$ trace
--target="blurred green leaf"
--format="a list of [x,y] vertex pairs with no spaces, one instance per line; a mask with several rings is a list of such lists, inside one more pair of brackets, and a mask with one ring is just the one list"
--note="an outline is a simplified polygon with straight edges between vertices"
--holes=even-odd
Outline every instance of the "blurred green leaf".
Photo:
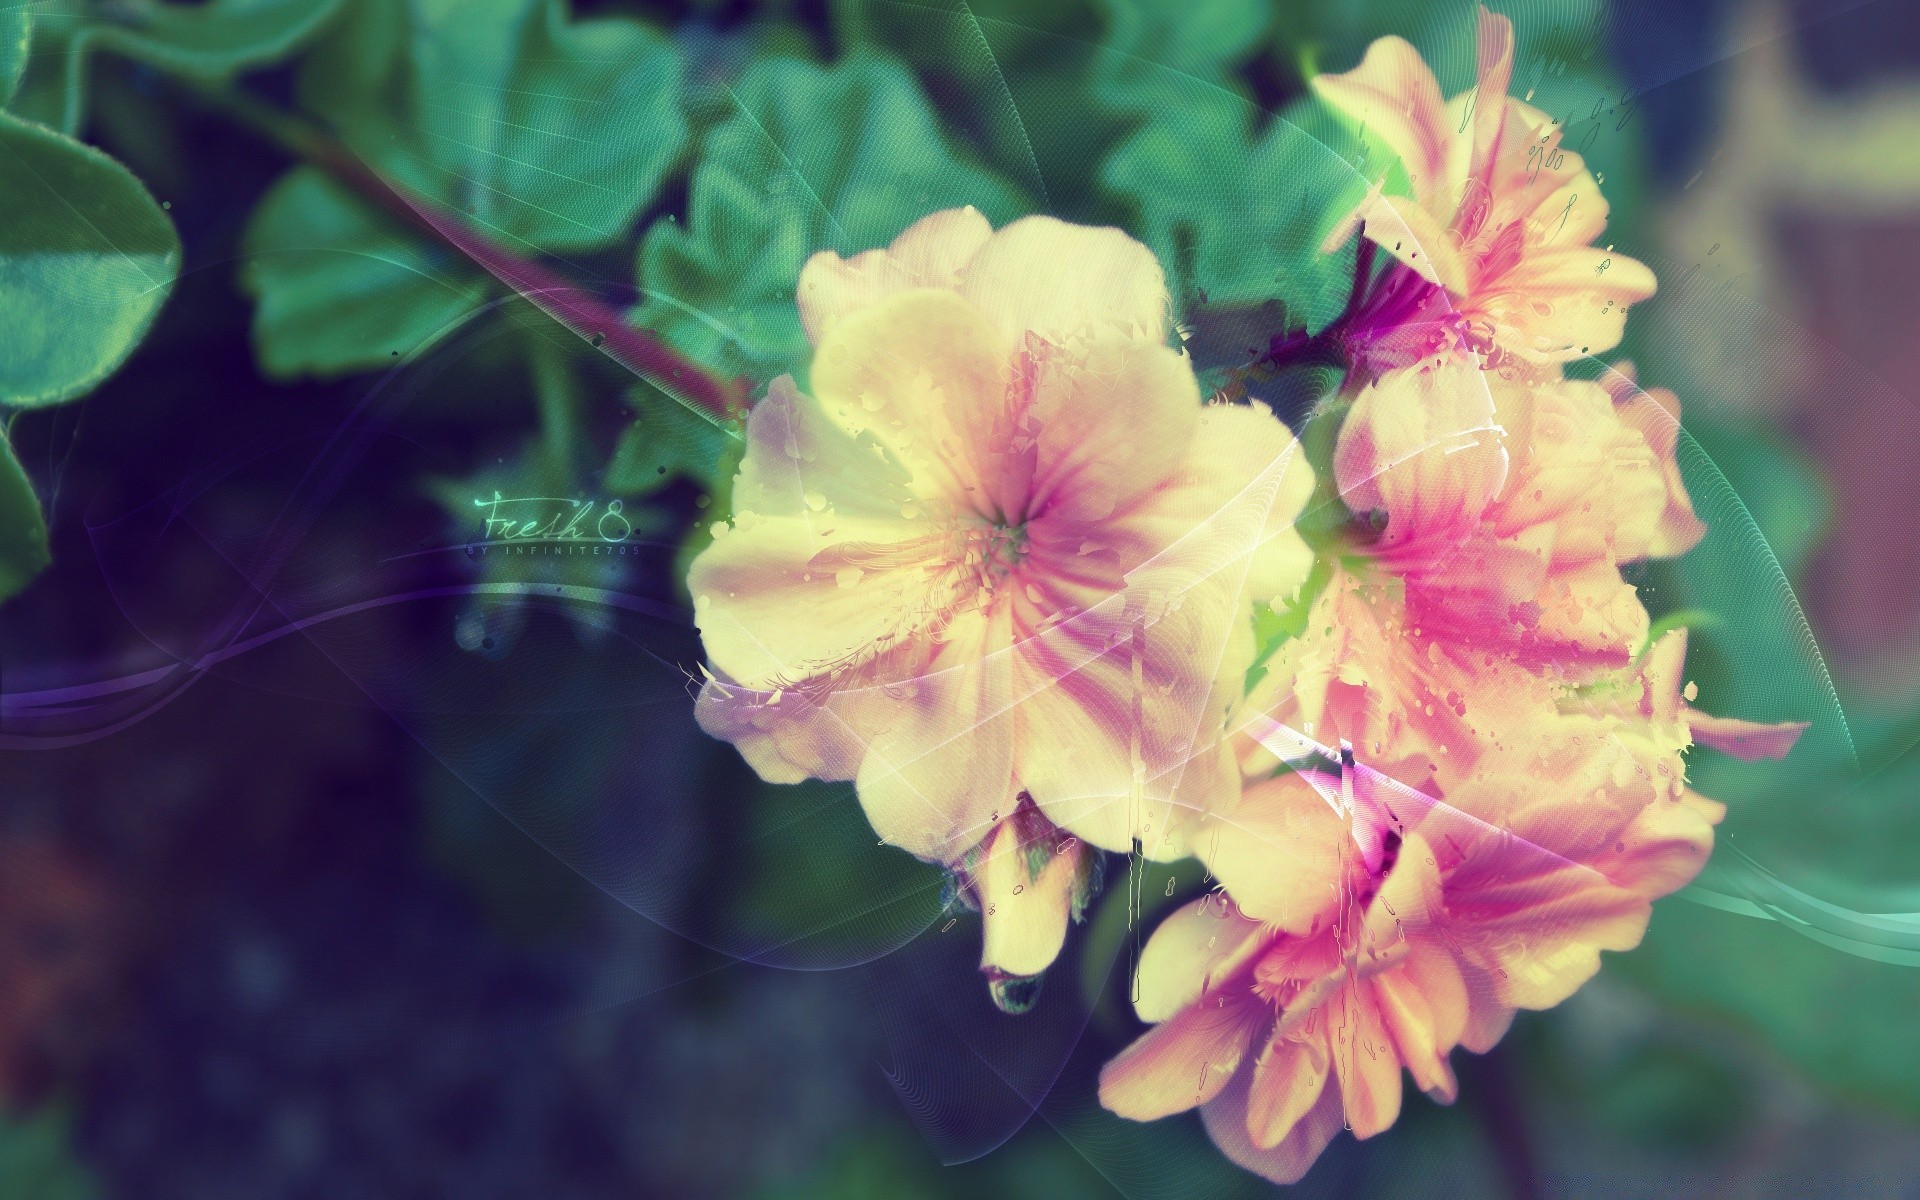
[[343,0],[208,0],[204,4],[139,0],[118,4],[89,4],[76,0],[35,0],[36,46],[19,110],[34,119],[75,134],[85,118],[87,62],[93,50],[101,49],[167,70],[203,77],[218,77],[273,62],[291,52],[322,28],[341,6]]
[[606,488],[621,495],[646,496],[677,477],[689,478],[711,492],[737,464],[742,441],[734,430],[688,408],[649,385],[639,384],[632,390],[637,417],[622,433],[604,477]]
[[115,19],[86,26],[93,45],[166,69],[199,75],[217,76],[275,61],[290,52],[318,30],[340,9],[343,0],[210,0],[204,3],[164,3],[149,0],[115,9]]
[[[345,13],[302,67],[300,98],[383,175],[425,200],[459,214],[476,232],[518,255],[591,252],[625,236],[684,151],[687,128],[680,108],[681,59],[671,42],[651,28],[620,17],[569,22],[561,0],[508,0],[483,6],[436,3],[405,6],[367,1]],[[411,350],[478,305],[495,285],[476,268],[304,167],[275,187],[249,227],[247,285],[261,301],[254,334],[262,364],[275,375],[334,374],[377,367],[397,349]]]
[[1056,216],[1085,223],[1107,220],[1092,186],[1096,166],[1129,125],[1127,114],[1099,109],[1088,95],[1104,17],[1097,0],[837,0],[834,9],[844,43],[870,48],[909,67],[932,97],[948,130],[979,149],[984,162]]
[[27,65],[31,26],[31,8],[27,3],[17,2],[0,8],[0,107],[4,107],[12,98]]
[[43,127],[0,113],[0,210],[9,214],[0,225],[0,328],[7,330],[8,346],[0,361],[0,404],[28,407],[57,403],[85,393],[111,373],[136,346],[170,292],[180,264],[180,245],[171,223],[140,182],[121,165],[97,151]]
[[39,502],[19,462],[4,436],[0,436],[0,602],[19,592],[33,576],[46,567],[49,561],[48,534]]
[[17,1119],[0,1114],[0,1200],[90,1200],[100,1194],[94,1179],[74,1155],[69,1140],[70,1116],[64,1109],[47,1106],[31,1118]]
[[997,224],[1017,212],[1019,202],[1008,185],[954,153],[912,77],[897,63],[863,56],[826,69],[792,59],[765,59],[749,69],[734,92],[737,112],[710,132],[691,182],[688,226],[656,222],[641,247],[640,276],[646,299],[640,319],[695,359],[726,373],[747,372],[762,380],[800,368],[808,350],[793,297],[800,268],[810,254],[828,248],[848,253],[884,245],[914,220],[937,210],[972,204]]
[[1192,97],[1194,86],[1231,89],[1231,70],[1252,55],[1259,45],[1274,11],[1264,0],[1101,0],[1109,25],[1095,60],[1095,95],[1114,109],[1131,112],[1154,112],[1169,100]]
[[280,179],[260,202],[245,233],[243,284],[259,300],[254,320],[256,351],[264,370],[277,376],[332,375],[373,367],[440,338],[485,299],[489,288],[483,278],[451,249],[419,237],[396,220],[369,207],[317,168],[301,166]]
[[516,251],[581,251],[603,247],[626,233],[684,149],[686,130],[680,107],[681,57],[668,37],[623,17],[570,21],[563,0],[503,0],[478,6],[441,0],[404,6],[370,0],[357,5],[303,65],[301,103],[334,123],[355,149],[420,195],[465,212],[476,227]]
[[1194,89],[1185,103],[1164,106],[1115,150],[1102,169],[1102,184],[1135,206],[1140,233],[1168,267],[1171,281],[1187,305],[1252,306],[1278,297],[1285,304],[1289,323],[1317,332],[1341,313],[1351,286],[1354,250],[1351,243],[1332,254],[1320,253],[1326,233],[1363,195],[1367,183],[1347,161],[1353,142],[1318,106],[1297,103],[1256,133],[1254,106],[1214,89]]
[[[941,918],[947,872],[894,847],[878,845],[851,784],[809,781],[792,786],[767,785],[750,794],[751,815],[734,848],[742,883],[733,906],[750,939],[773,937],[783,952],[797,955],[824,949],[836,958],[853,952],[863,959],[894,950]],[[978,937],[978,921],[968,920],[962,924]],[[964,915],[956,904],[950,913]]]
[[1608,969],[1677,1007],[1743,1030],[1813,1079],[1846,1096],[1872,1099],[1920,1117],[1920,1064],[1913,1053],[1913,1014],[1920,1009],[1920,970],[1854,957],[1803,937],[1782,925],[1669,900],[1658,907],[1645,942],[1635,952],[1610,959]]

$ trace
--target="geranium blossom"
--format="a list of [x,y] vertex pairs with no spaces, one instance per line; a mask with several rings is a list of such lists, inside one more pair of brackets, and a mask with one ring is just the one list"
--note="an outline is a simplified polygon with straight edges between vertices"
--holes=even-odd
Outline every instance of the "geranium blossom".
[[1403,580],[1409,622],[1463,649],[1499,649],[1540,665],[1619,664],[1642,646],[1648,629],[1645,610],[1618,567],[1637,559],[1685,552],[1701,535],[1673,460],[1678,401],[1637,392],[1623,376],[1612,393],[1600,384],[1569,380],[1525,384],[1462,364],[1389,372],[1359,394],[1341,430],[1334,458],[1335,480],[1348,507],[1373,519],[1379,537],[1358,549],[1372,568]]
[[1446,101],[1433,73],[1409,43],[1393,35],[1374,41],[1356,69],[1313,79],[1314,90],[1399,160],[1411,184],[1412,196],[1387,195],[1379,184],[1329,240],[1330,247],[1344,242],[1355,230],[1399,260],[1342,333],[1355,360],[1373,371],[1405,366],[1439,352],[1484,354],[1494,366],[1528,371],[1611,350],[1620,341],[1628,306],[1654,294],[1655,278],[1641,262],[1593,245],[1605,227],[1609,207],[1579,154],[1562,146],[1565,127],[1507,92],[1512,71],[1513,33],[1509,19],[1479,10],[1477,86]]
[[[1597,971],[1600,950],[1628,950],[1642,939],[1652,900],[1682,887],[1704,866],[1723,807],[1686,786],[1685,752],[1698,741],[1747,757],[1784,755],[1805,725],[1762,725],[1698,713],[1682,680],[1688,634],[1676,629],[1642,650],[1648,620],[1619,563],[1687,549],[1703,535],[1674,461],[1678,406],[1670,393],[1641,393],[1624,369],[1605,386],[1564,381],[1523,385],[1460,363],[1387,373],[1356,396],[1334,448],[1335,484],[1362,518],[1298,635],[1279,647],[1229,725],[1246,781],[1240,797],[1208,812],[1193,844],[1224,892],[1183,908],[1158,929],[1138,964],[1138,1014],[1156,1025],[1102,1071],[1102,1102],[1141,1121],[1199,1106],[1212,1139],[1232,1160],[1277,1182],[1297,1181],[1342,1126],[1369,1138],[1397,1119],[1404,1071],[1431,1097],[1449,1103],[1457,1093],[1449,1052],[1490,1050],[1519,1009],[1557,1005]],[[1339,775],[1325,771],[1329,746],[1340,746]]]
[[[962,867],[990,913],[995,889],[1064,908],[1077,885],[1047,871],[1032,829],[995,834],[1030,801],[1035,816],[1100,849],[1182,855],[1184,815],[1235,794],[1239,776],[1219,734],[1251,658],[1250,601],[1291,595],[1311,561],[1292,524],[1312,484],[1291,433],[1263,407],[1203,405],[1190,362],[1168,344],[1168,295],[1155,257],[1123,233],[1030,216],[997,232],[968,208],[928,216],[883,250],[811,259],[798,284],[803,323],[817,342],[807,393],[783,377],[752,412],[731,517],[693,564],[688,581],[713,676],[698,701],[703,728],[733,742],[767,780],[852,779],[880,837],[925,859]],[[988,931],[988,969],[1028,974],[1057,952],[1064,916],[1014,937]],[[999,853],[1031,866],[1023,882],[981,868]]]
[[1252,784],[1203,844],[1206,861],[1227,892],[1186,906],[1157,929],[1139,963],[1138,1012],[1157,1025],[1103,1069],[1101,1100],[1120,1115],[1144,1121],[1199,1106],[1214,1142],[1238,1164],[1281,1183],[1297,1181],[1344,1123],[1363,1139],[1389,1128],[1400,1112],[1403,1070],[1433,1099],[1451,1103],[1458,1088],[1447,1056],[1457,1046],[1484,1053],[1502,1037],[1517,1009],[1557,1005],[1597,971],[1600,950],[1628,950],[1642,938],[1653,899],[1686,884],[1705,863],[1721,807],[1669,786],[1625,740],[1548,711],[1486,754],[1443,799],[1396,784],[1377,772],[1356,768],[1347,783],[1353,811],[1340,812],[1341,781],[1307,770]]

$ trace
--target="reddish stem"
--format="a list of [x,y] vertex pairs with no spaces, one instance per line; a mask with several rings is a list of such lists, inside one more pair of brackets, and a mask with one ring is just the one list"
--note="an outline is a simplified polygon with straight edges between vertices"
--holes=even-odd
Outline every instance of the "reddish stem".
[[745,377],[726,379],[690,360],[655,335],[628,322],[625,314],[543,263],[514,254],[474,231],[454,214],[379,175],[336,138],[278,109],[269,109],[233,92],[196,88],[200,95],[250,128],[310,162],[380,209],[449,246],[620,364],[670,394],[724,419],[746,411],[751,388]]

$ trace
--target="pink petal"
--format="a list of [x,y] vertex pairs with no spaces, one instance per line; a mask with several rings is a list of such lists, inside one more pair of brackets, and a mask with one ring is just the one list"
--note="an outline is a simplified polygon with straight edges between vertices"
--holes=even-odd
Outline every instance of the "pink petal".
[[1267,1151],[1281,1144],[1299,1123],[1318,1103],[1332,1071],[1332,1060],[1323,1023],[1294,1036],[1275,1036],[1255,1064],[1249,1092],[1246,1125],[1253,1146]]
[[1234,1163],[1277,1184],[1293,1184],[1302,1179],[1326,1146],[1342,1128],[1340,1089],[1335,1083],[1322,1088],[1318,1101],[1292,1128],[1290,1134],[1269,1149],[1256,1146],[1249,1133],[1249,1093],[1253,1072],[1241,1071],[1230,1086],[1202,1108],[1203,1122],[1216,1147]]
[[1223,1004],[1203,1003],[1187,1009],[1144,1034],[1103,1067],[1098,1090],[1103,1105],[1120,1116],[1139,1121],[1153,1120],[1212,1101],[1235,1077],[1257,1027],[1272,1015],[1263,1003],[1249,995]]
[[1689,708],[1687,718],[1694,741],[1746,761],[1784,758],[1809,726],[1808,722],[1757,723],[1735,718],[1714,716]]
[[1444,174],[1453,133],[1447,125],[1444,104],[1436,78],[1413,46],[1395,35],[1374,40],[1359,65],[1347,73],[1316,76],[1311,83],[1315,91],[1399,159],[1410,176],[1418,197],[1443,196],[1447,183]]

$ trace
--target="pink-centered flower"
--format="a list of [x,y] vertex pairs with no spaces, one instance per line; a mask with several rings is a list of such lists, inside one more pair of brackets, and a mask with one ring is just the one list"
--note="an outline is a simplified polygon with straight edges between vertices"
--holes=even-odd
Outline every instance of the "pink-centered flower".
[[[1179,857],[1190,815],[1238,792],[1239,775],[1219,733],[1251,658],[1250,600],[1289,596],[1307,574],[1311,556],[1291,526],[1313,482],[1291,433],[1264,408],[1203,404],[1189,359],[1168,345],[1168,292],[1154,256],[1123,233],[1030,216],[995,232],[978,212],[962,208],[925,217],[884,250],[813,257],[798,282],[801,317],[816,345],[806,392],[784,377],[752,411],[731,516],[692,565],[688,581],[712,674],[697,705],[703,728],[732,742],[767,780],[852,780],[880,838],[926,859],[961,868],[988,913],[1069,908],[1085,877],[1052,866],[1063,839],[1038,826],[1067,831],[1078,871],[1092,847]],[[985,969],[1003,975],[1033,975],[1057,954],[1067,922],[1052,915],[988,933]]]
[[1341,780],[1306,770],[1251,784],[1232,813],[1216,814],[1222,837],[1201,844],[1209,867],[1227,892],[1186,906],[1158,928],[1140,959],[1137,1010],[1154,1027],[1107,1065],[1100,1078],[1102,1103],[1122,1116],[1145,1121],[1199,1106],[1214,1143],[1233,1161],[1278,1183],[1296,1182],[1344,1124],[1363,1139],[1389,1128],[1401,1108],[1403,1071],[1433,1099],[1451,1103],[1458,1089],[1448,1056],[1456,1046],[1485,1053],[1503,1036],[1517,1010],[1557,1005],[1597,971],[1600,950],[1629,950],[1642,938],[1653,899],[1684,886],[1706,861],[1720,807],[1669,791],[1629,745],[1585,724],[1542,712],[1442,798],[1401,786],[1373,771],[1356,768],[1347,784],[1353,809],[1343,813]]
[[1624,374],[1608,386],[1575,380],[1521,383],[1463,364],[1388,372],[1359,394],[1342,428],[1334,455],[1335,481],[1348,507],[1367,518],[1379,535],[1358,550],[1367,569],[1402,586],[1408,623],[1464,651],[1491,653],[1562,672],[1625,662],[1645,643],[1649,622],[1635,589],[1620,576],[1620,565],[1648,557],[1682,554],[1702,536],[1674,461],[1678,406],[1671,393],[1640,393]]
[[1392,35],[1373,42],[1356,69],[1313,79],[1314,91],[1361,128],[1363,139],[1388,151],[1405,171],[1411,195],[1386,195],[1382,180],[1328,241],[1329,250],[1345,242],[1355,229],[1396,259],[1341,335],[1355,361],[1374,372],[1404,366],[1438,354],[1483,356],[1496,368],[1527,372],[1610,350],[1619,343],[1628,306],[1654,294],[1654,275],[1640,262],[1594,245],[1605,227],[1609,207],[1580,154],[1564,147],[1565,126],[1507,92],[1512,71],[1512,22],[1481,8],[1478,21],[1476,86],[1447,101],[1432,71],[1408,42]]

